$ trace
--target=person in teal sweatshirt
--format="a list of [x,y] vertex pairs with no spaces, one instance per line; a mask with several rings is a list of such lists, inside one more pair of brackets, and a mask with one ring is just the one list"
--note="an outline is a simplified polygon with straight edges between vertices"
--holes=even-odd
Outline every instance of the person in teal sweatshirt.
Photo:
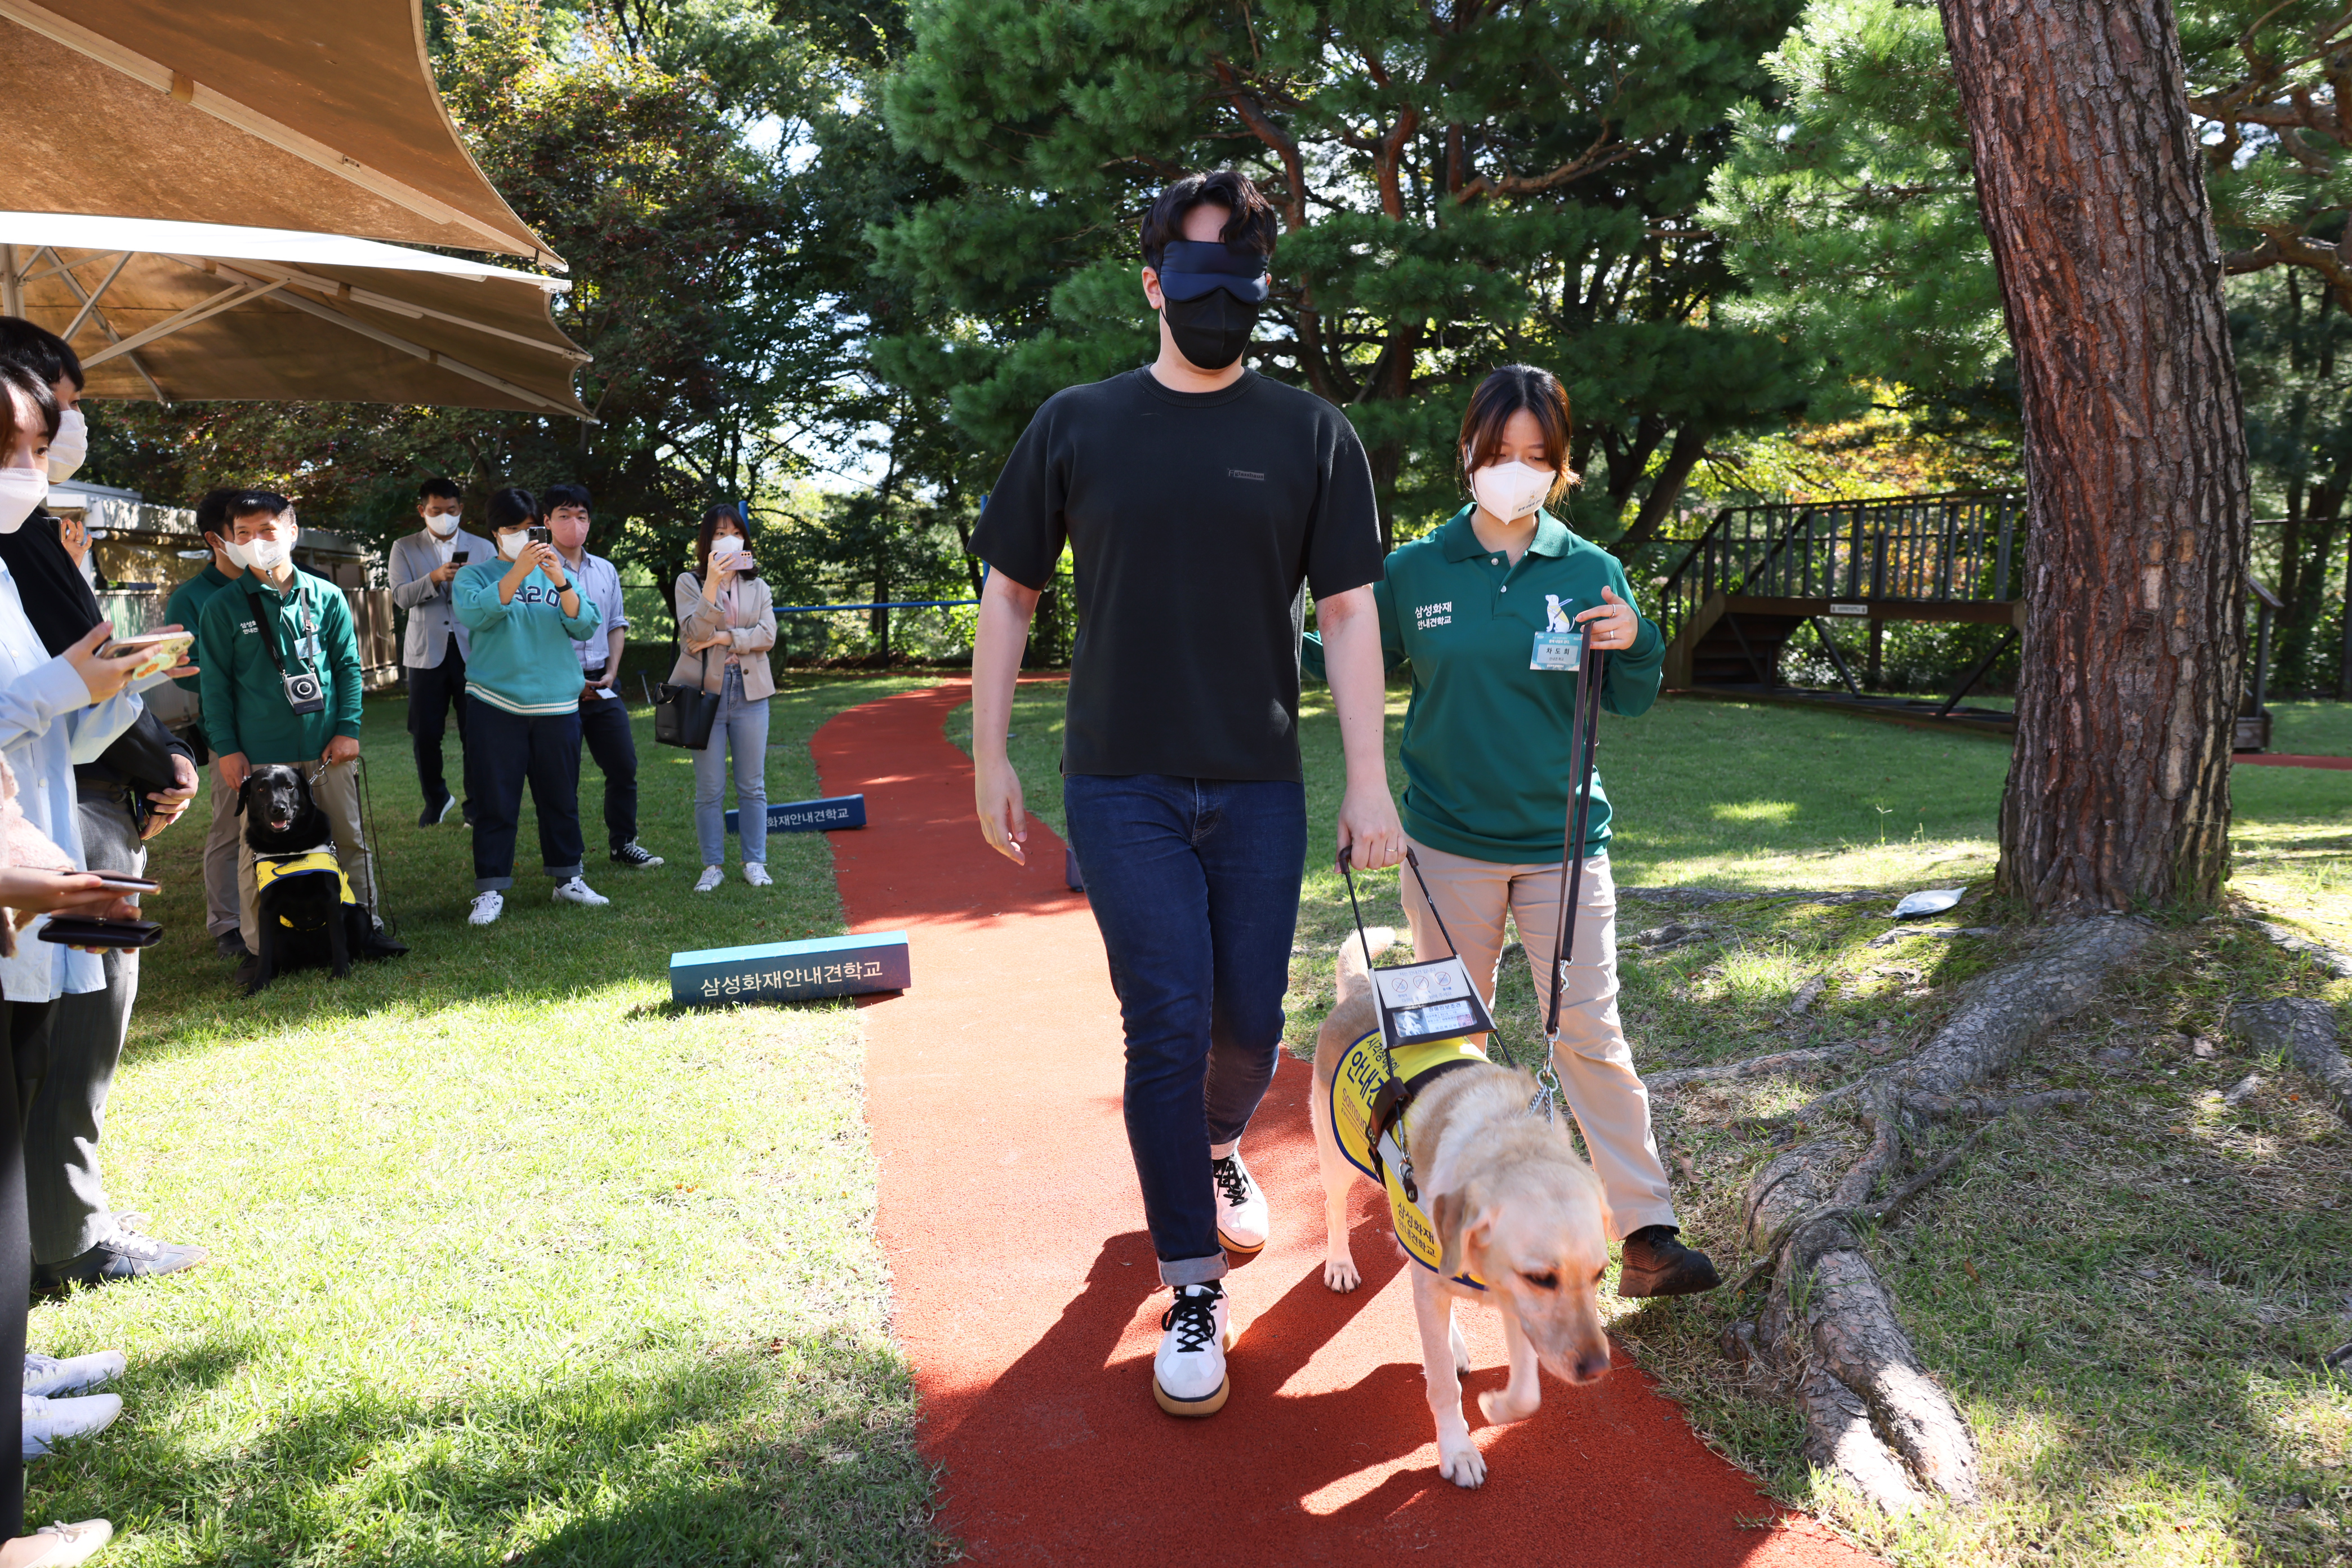
[[582,598],[551,542],[536,537],[541,510],[530,491],[508,488],[491,497],[488,513],[499,560],[468,563],[451,583],[451,611],[470,637],[464,740],[478,791],[473,841],[477,888],[469,922],[483,927],[499,919],[510,886],[522,792],[527,781],[537,815],[543,863],[558,901],[597,907],[610,903],[586,884],[577,791],[582,733],[578,707],[583,683],[573,645],[594,635],[600,623],[597,607]]
[[[1433,531],[1391,552],[1374,595],[1389,668],[1410,665],[1413,688],[1399,749],[1408,782],[1400,812],[1417,868],[1402,872],[1402,890],[1418,958],[1445,957],[1447,934],[1490,1005],[1508,915],[1529,957],[1542,1006],[1549,1012],[1573,762],[1570,750],[1577,628],[1591,625],[1593,647],[1606,654],[1602,706],[1623,718],[1643,714],[1656,700],[1664,648],[1660,628],[1637,612],[1621,563],[1546,511],[1570,488],[1570,407],[1558,379],[1538,367],[1513,364],[1492,373],[1475,391],[1459,436],[1459,459],[1474,500]],[[1719,1279],[1706,1255],[1682,1245],[1647,1107],[1617,1010],[1613,885],[1607,858],[1613,814],[1595,777],[1571,955],[1566,967],[1554,1065],[1606,1193],[1613,1234],[1625,1241],[1619,1294],[1632,1298],[1712,1289]],[[1321,647],[1310,633],[1303,656],[1307,673],[1320,676]]]

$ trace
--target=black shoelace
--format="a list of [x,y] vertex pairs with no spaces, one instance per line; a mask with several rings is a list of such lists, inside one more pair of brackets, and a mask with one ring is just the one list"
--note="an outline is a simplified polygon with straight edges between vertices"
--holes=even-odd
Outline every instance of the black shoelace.
[[1250,1192],[1250,1179],[1234,1156],[1229,1156],[1213,1162],[1213,1179],[1220,1190],[1227,1205],[1239,1208],[1247,1199]]
[[1177,1336],[1177,1348],[1180,1353],[1198,1352],[1218,1340],[1213,1308],[1223,1293],[1213,1288],[1191,1294],[1180,1288],[1171,1305],[1162,1315],[1163,1331],[1173,1331]]

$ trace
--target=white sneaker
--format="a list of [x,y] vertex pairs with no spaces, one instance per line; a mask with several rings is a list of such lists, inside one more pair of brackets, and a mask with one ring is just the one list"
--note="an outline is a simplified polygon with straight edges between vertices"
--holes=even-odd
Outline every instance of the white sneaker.
[[693,890],[699,893],[716,890],[723,882],[724,877],[723,867],[715,865],[706,867]]
[[772,880],[764,865],[759,862],[746,862],[741,868],[746,884],[755,887],[767,887],[772,885]]
[[110,1521],[100,1519],[68,1524],[62,1521],[41,1528],[32,1534],[47,1542],[41,1554],[27,1561],[26,1568],[74,1568],[93,1559],[110,1541],[113,1531]]
[[1230,1394],[1224,1354],[1231,1342],[1227,1299],[1221,1284],[1213,1282],[1177,1288],[1174,1301],[1161,1318],[1165,1333],[1154,1361],[1154,1395],[1162,1409],[1172,1415],[1201,1418],[1219,1412]]
[[58,1441],[93,1435],[110,1426],[120,1415],[123,1405],[119,1395],[105,1394],[69,1397],[46,1397],[31,1394],[22,1396],[22,1457],[28,1459],[47,1455]]
[[610,904],[609,899],[593,891],[581,877],[576,876],[555,886],[552,896],[555,901],[568,902],[589,907],[603,907]]
[[27,1352],[25,1360],[23,1393],[44,1397],[101,1384],[122,1373],[128,1363],[120,1352],[106,1351],[72,1358],[58,1358]]
[[1242,1162],[1236,1150],[1234,1154],[1213,1162],[1212,1173],[1217,1194],[1217,1226],[1220,1242],[1228,1252],[1252,1257],[1264,1247],[1269,1236],[1269,1205],[1263,1192]]
[[496,921],[502,913],[504,900],[501,890],[491,889],[478,893],[473,900],[468,919],[469,924],[478,927],[487,926]]

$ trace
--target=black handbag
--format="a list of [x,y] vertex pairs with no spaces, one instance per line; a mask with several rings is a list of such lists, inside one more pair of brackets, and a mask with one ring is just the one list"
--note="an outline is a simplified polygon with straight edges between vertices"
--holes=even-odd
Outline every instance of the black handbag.
[[[649,695],[654,707],[656,742],[698,752],[707,748],[719,706],[719,695],[706,691],[701,685],[687,686],[667,682]],[[709,648],[702,653],[702,674],[707,681]]]

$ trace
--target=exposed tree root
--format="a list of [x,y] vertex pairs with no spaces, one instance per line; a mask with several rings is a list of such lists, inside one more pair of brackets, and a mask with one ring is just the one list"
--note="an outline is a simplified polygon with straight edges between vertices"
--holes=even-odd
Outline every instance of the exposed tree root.
[[1889,895],[1882,890],[1828,892],[1798,889],[1748,890],[1674,887],[1622,888],[1618,889],[1619,897],[1653,904],[1687,905],[1695,908],[1727,902],[1761,900],[1778,903],[1808,903],[1840,905],[1885,900]]
[[1740,1289],[1769,1272],[1772,1295],[1748,1339],[1787,1374],[1809,1423],[1808,1456],[1889,1512],[1909,1511],[1932,1497],[1966,1507],[1978,1499],[1978,1449],[1965,1420],[1920,1361],[1863,1247],[1859,1226],[1892,1217],[1960,1161],[1985,1131],[1982,1126],[1930,1166],[1873,1203],[1879,1183],[1900,1175],[1911,1137],[1926,1123],[2032,1110],[2086,1099],[2079,1090],[1992,1098],[1971,1091],[2011,1065],[2033,1037],[2077,1012],[2096,995],[2110,973],[2147,943],[2153,928],[2138,920],[2103,917],[2061,927],[2047,934],[2024,959],[1970,980],[1943,1028],[1914,1057],[1874,1070],[1808,1105],[1798,1118],[1849,1099],[1870,1142],[1857,1154],[1851,1136],[1823,1138],[1787,1151],[1756,1173],[1748,1194],[1748,1236],[1761,1260]]
[[2249,921],[2277,947],[2311,958],[2337,978],[2352,978],[2352,957],[2278,923],[2255,919]]
[[2231,1022],[2263,1050],[2282,1050],[2308,1076],[2338,1116],[2352,1124],[2352,1066],[2341,1049],[2332,1005],[2323,1002],[2299,998],[2282,998],[2263,1003],[2240,1005],[2232,1010]]

